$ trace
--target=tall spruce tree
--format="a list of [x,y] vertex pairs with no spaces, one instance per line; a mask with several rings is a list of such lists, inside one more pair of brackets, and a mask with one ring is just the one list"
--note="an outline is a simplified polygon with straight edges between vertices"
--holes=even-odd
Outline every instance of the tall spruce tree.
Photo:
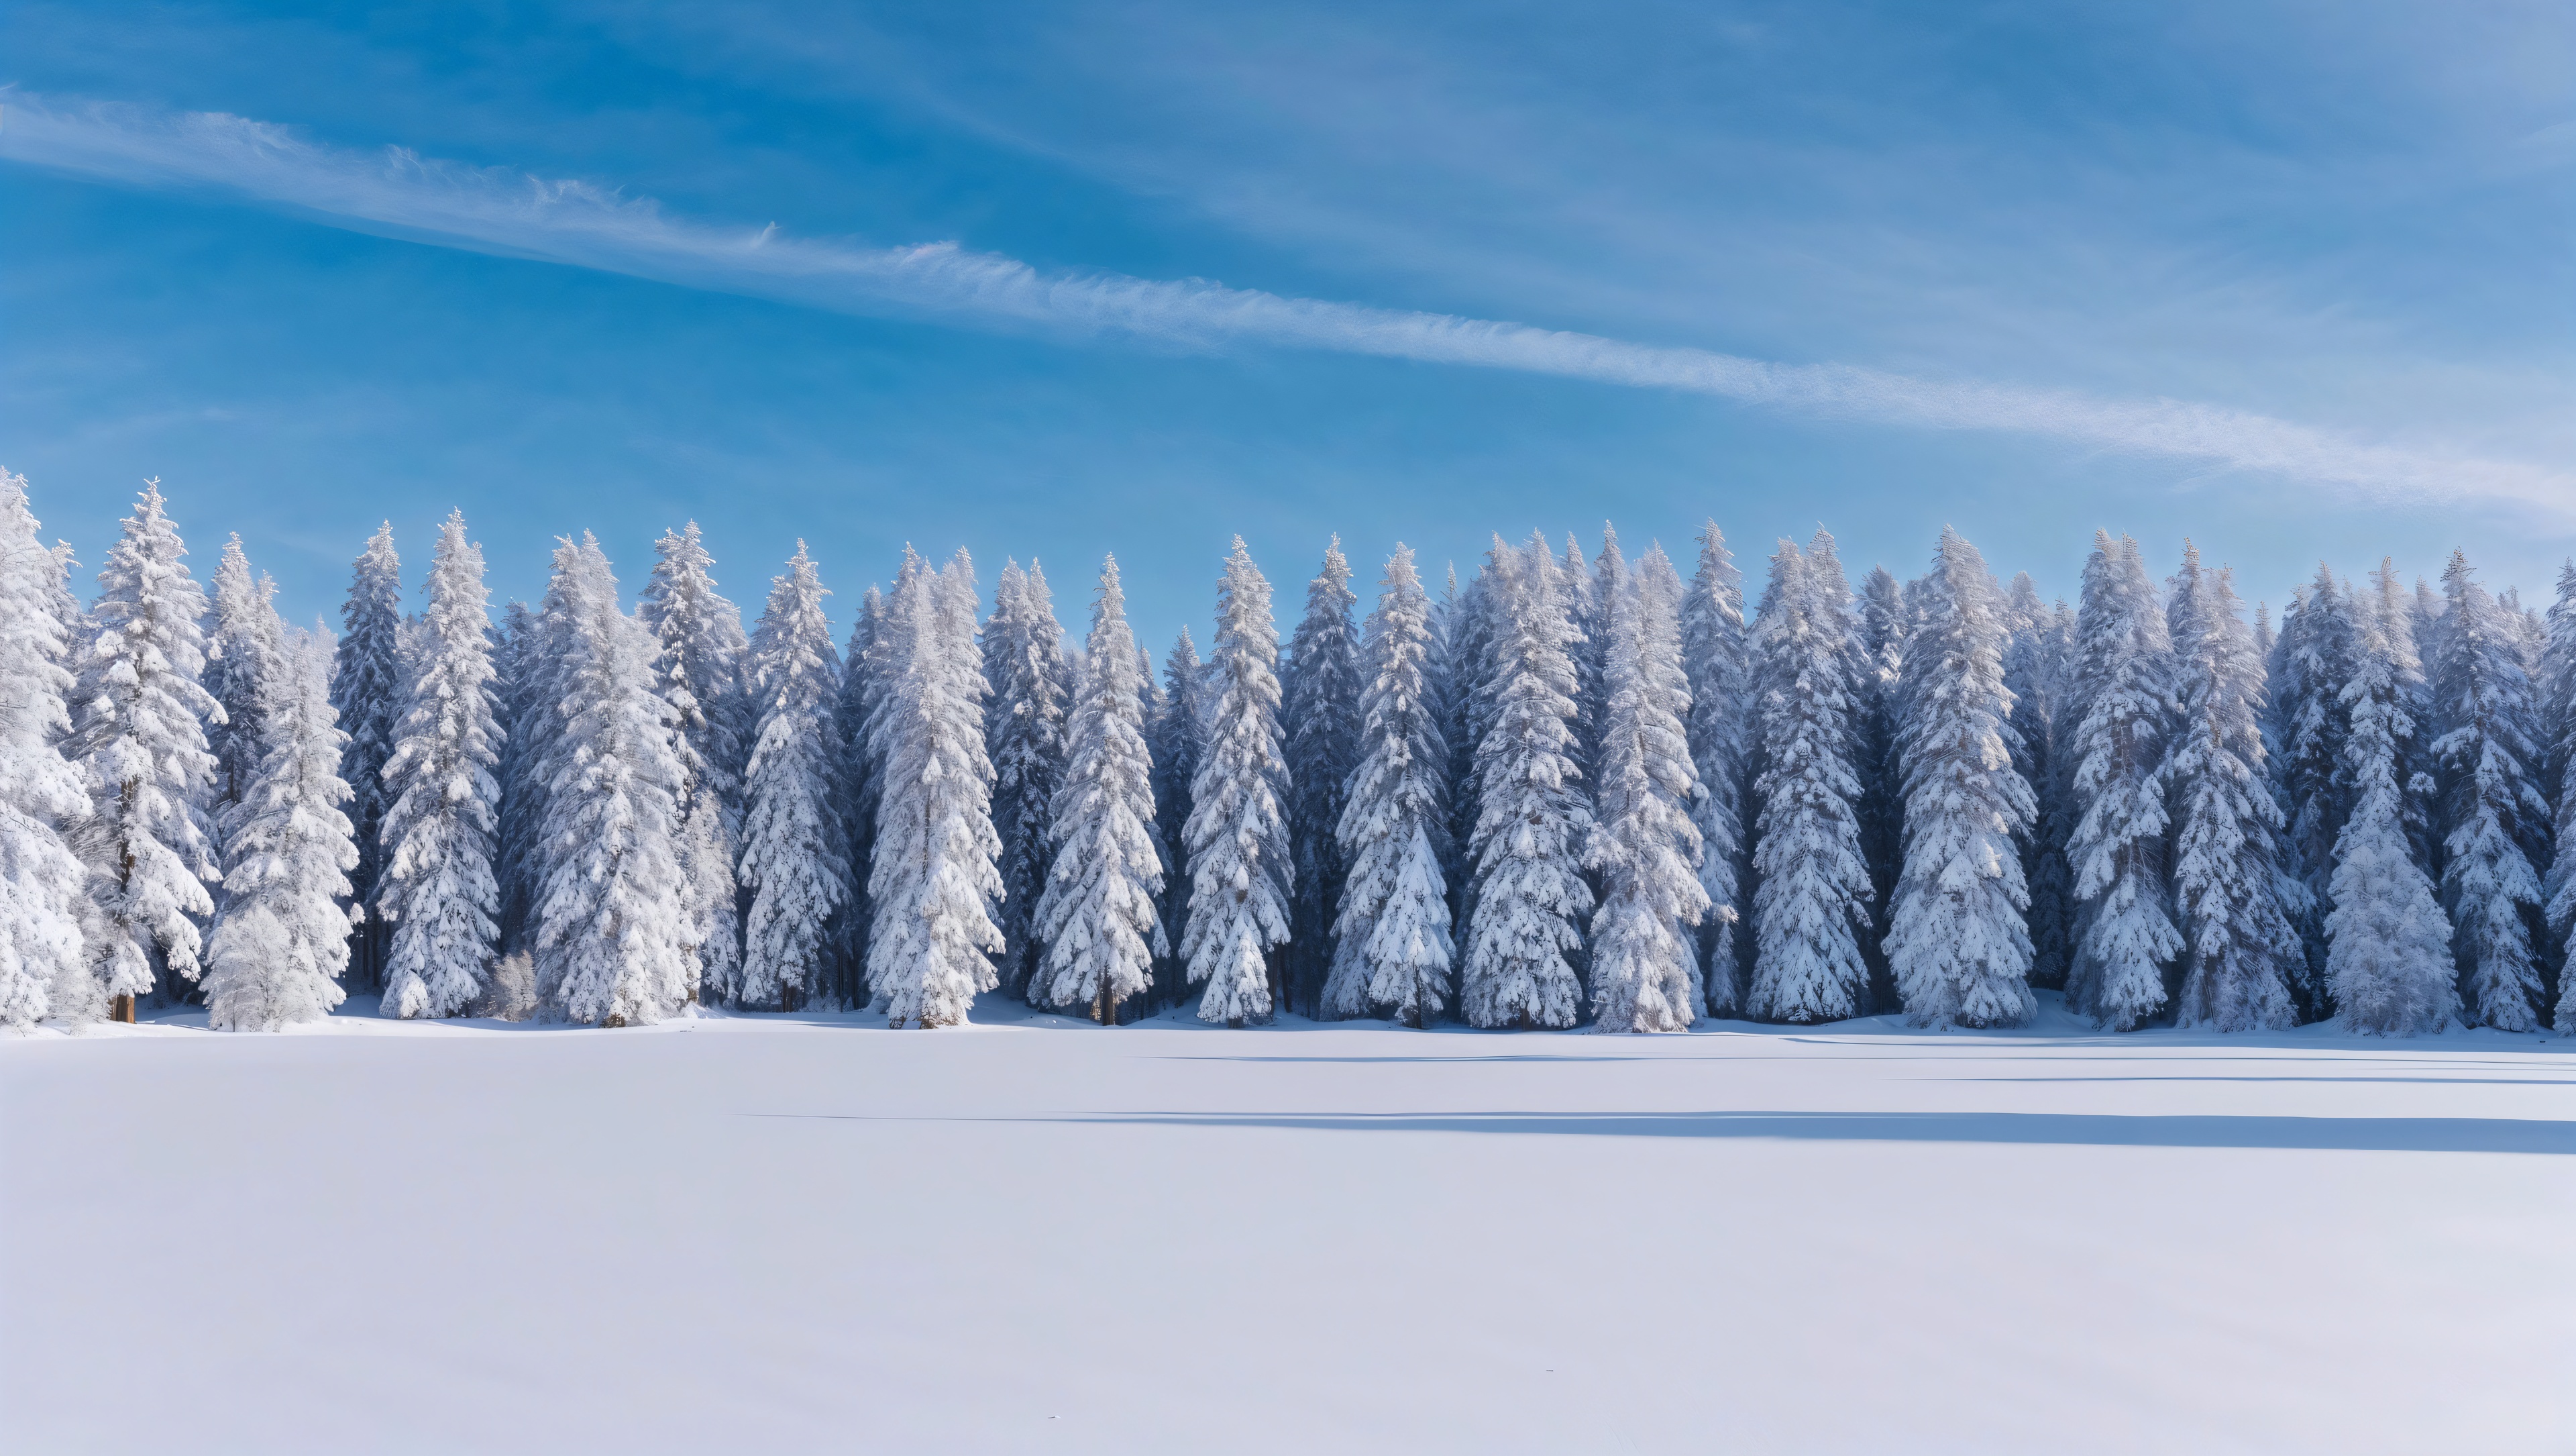
[[2302,945],[2301,959],[2291,967],[2294,993],[2308,1019],[2325,1014],[2328,947],[2324,921],[2332,906],[2330,891],[2339,839],[2358,792],[2345,764],[2350,712],[2341,693],[2354,674],[2357,637],[2354,601],[2322,563],[2286,611],[2273,654],[2280,666],[2272,676],[2273,730],[2279,753],[2272,776],[2284,816],[2283,844],[2287,875],[2300,891],[2284,901]]
[[1002,845],[1000,871],[1004,888],[994,916],[1006,942],[998,969],[1002,990],[1040,1004],[1047,988],[1038,972],[1046,960],[1044,934],[1037,927],[1037,903],[1049,883],[1054,841],[1051,822],[1057,787],[1065,768],[1067,698],[1071,687],[1058,623],[1042,571],[1034,560],[1024,573],[1015,561],[1007,561],[997,583],[994,613],[984,626],[983,651],[993,694],[987,706],[987,749],[995,769],[992,818]]
[[638,601],[637,616],[655,640],[657,687],[677,718],[675,742],[684,776],[678,846],[689,914],[699,936],[693,955],[700,998],[711,1004],[731,1003],[741,988],[741,896],[734,869],[740,850],[743,809],[742,780],[748,749],[750,707],[743,680],[747,644],[737,607],[719,593],[699,527],[692,521],[655,541],[656,564]]
[[356,795],[348,808],[361,859],[351,878],[360,917],[354,932],[350,975],[359,986],[381,989],[390,927],[375,910],[376,888],[385,860],[380,824],[390,800],[383,777],[405,701],[405,677],[401,653],[401,568],[388,521],[371,538],[354,564],[352,583],[342,614],[343,631],[337,646],[331,698],[341,730],[350,735],[340,773]]
[[1186,828],[1193,806],[1192,789],[1205,749],[1205,669],[1185,626],[1166,655],[1162,699],[1148,732],[1158,833],[1167,860],[1162,901],[1164,938],[1148,1003],[1155,1009],[1177,1005],[1186,999],[1187,977],[1178,949],[1182,943],[1190,903]]
[[1680,1031],[1697,1020],[1704,997],[1695,929],[1711,907],[1699,874],[1702,842],[1688,808],[1702,790],[1687,731],[1692,699],[1682,657],[1682,581],[1659,546],[1654,546],[1628,575],[1602,579],[1608,606],[1595,814],[1584,859],[1601,881],[1601,899],[1592,921],[1591,984],[1594,1030],[1614,1032]]
[[2070,1006],[2112,1030],[2131,1030],[2166,1005],[2165,967],[2183,948],[2167,900],[2165,844],[2170,824],[2162,768],[2177,714],[2172,643],[2167,619],[2134,541],[2098,532],[2084,571],[2075,671],[2084,684],[2085,710],[2075,729],[2073,787],[2079,816],[2068,851],[2081,922],[2066,996]]
[[531,740],[542,721],[553,713],[553,704],[539,704],[533,697],[534,680],[547,670],[537,618],[522,601],[513,600],[504,607],[493,656],[501,745],[495,771],[499,786],[494,866],[499,895],[496,945],[504,954],[523,948],[531,898],[530,887],[524,874],[535,829],[526,807]]
[[1287,938],[1294,869],[1282,801],[1290,786],[1278,718],[1280,699],[1271,588],[1237,536],[1221,576],[1213,656],[1208,665],[1204,753],[1193,785],[1192,813],[1185,827],[1191,887],[1187,926],[1180,950],[1191,984],[1205,983],[1199,1017],[1236,1026],[1270,1018],[1278,991],[1268,961]]
[[1291,787],[1287,812],[1293,865],[1289,940],[1284,951],[1289,1009],[1324,1015],[1325,978],[1337,959],[1336,930],[1348,865],[1337,832],[1348,801],[1349,779],[1358,759],[1360,678],[1358,637],[1350,614],[1356,598],[1349,585],[1351,571],[1335,536],[1308,591],[1305,612],[1292,638],[1291,657],[1296,669],[1285,686],[1283,717],[1287,735],[1285,758]]
[[1853,614],[1856,631],[1852,659],[1854,764],[1862,790],[1857,806],[1861,851],[1872,884],[1873,928],[1863,947],[1881,991],[1873,994],[1881,1001],[1893,985],[1880,944],[1889,928],[1904,857],[1904,777],[1898,748],[1900,675],[1917,604],[1884,566],[1873,566],[1856,595]]
[[1707,1012],[1730,1017],[1742,1008],[1749,935],[1742,934],[1749,883],[1747,816],[1750,784],[1747,724],[1751,675],[1741,575],[1714,520],[1703,524],[1696,569],[1682,607],[1684,665],[1693,702],[1687,728],[1701,791],[1691,802],[1694,823],[1701,836],[1700,881],[1711,907],[1698,936]]
[[2553,854],[2544,885],[2544,913],[2554,941],[2553,958],[2559,968],[2559,993],[2552,1025],[2561,1030],[2576,1029],[2576,978],[2565,974],[2568,944],[2576,931],[2576,793],[2570,792],[2569,764],[2576,759],[2576,558],[2563,564],[2555,596],[2546,618],[2547,647],[2540,719],[2550,755],[2543,785],[2554,793]]
[[828,924],[847,896],[852,869],[843,858],[848,836],[838,817],[835,711],[843,674],[825,618],[817,570],[801,540],[783,575],[776,577],[750,646],[748,675],[759,709],[757,736],[749,760],[739,885],[751,897],[738,1004],[759,1009],[796,1010],[824,987]]
[[0,1023],[25,1028],[49,1016],[67,1020],[90,1020],[102,1011],[84,952],[85,871],[61,832],[89,812],[90,799],[80,775],[63,756],[62,743],[72,724],[65,698],[74,681],[64,665],[74,647],[55,598],[61,573],[56,557],[41,544],[24,477],[0,470]]
[[1152,768],[1144,736],[1145,665],[1125,616],[1123,591],[1115,557],[1105,559],[1068,724],[1064,770],[1049,817],[1054,853],[1034,920],[1047,954],[1029,998],[1036,1004],[1085,1008],[1104,1026],[1118,1023],[1124,1004],[1149,990],[1160,927],[1161,853],[1153,831]]
[[2462,1010],[2451,951],[2452,929],[2408,835],[2404,744],[2415,735],[2410,678],[2417,675],[2408,603],[2395,584],[2394,572],[2383,567],[2376,592],[2352,611],[2351,674],[2339,692],[2347,730],[2342,751],[2354,798],[2336,843],[2324,928],[2328,941],[2327,984],[2340,1027],[2381,1036],[2441,1032]]
[[275,584],[263,575],[255,581],[237,533],[226,543],[215,574],[207,659],[201,683],[223,710],[222,720],[207,723],[208,746],[216,765],[206,810],[219,861],[235,808],[246,800],[266,752],[263,714],[269,679],[281,669],[285,630],[274,606]]
[[2071,879],[2063,851],[2074,817],[2059,791],[2057,701],[2066,670],[2071,630],[2061,632],[2058,613],[2042,603],[2028,573],[2017,573],[2003,614],[2013,634],[2005,653],[2005,689],[2013,695],[2011,742],[2015,765],[2036,796],[2036,818],[2021,840],[2021,863],[2030,905],[2028,919],[2032,950],[2029,984],[2053,988],[2063,986],[2071,953]]
[[872,584],[863,594],[842,661],[841,689],[835,713],[837,733],[837,798],[845,831],[844,852],[849,871],[848,888],[827,932],[833,961],[832,998],[854,1008],[870,1003],[867,975],[868,938],[875,913],[868,887],[884,775],[875,750],[875,727],[887,709],[898,643],[887,624],[891,601],[922,564],[908,548],[892,595]]
[[2542,989],[2535,935],[2543,893],[2527,847],[2544,843],[2549,806],[2534,782],[2538,751],[2521,613],[2499,604],[2479,583],[2463,552],[2453,551],[2442,575],[2446,605],[2432,685],[2438,736],[2429,747],[2438,770],[2443,846],[2442,898],[2454,930],[2453,945],[2469,1017],[2502,1031],[2536,1029]]

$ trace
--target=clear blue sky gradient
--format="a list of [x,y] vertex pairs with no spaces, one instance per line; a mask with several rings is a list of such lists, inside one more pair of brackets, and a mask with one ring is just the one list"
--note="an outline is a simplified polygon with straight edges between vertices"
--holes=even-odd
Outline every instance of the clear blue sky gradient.
[[[16,3],[0,13],[1,134],[18,100],[253,117],[327,149],[381,150],[612,188],[678,219],[869,248],[943,241],[1061,273],[1214,280],[1236,288],[2118,401],[2184,400],[2272,417],[2360,443],[2576,475],[2576,12],[2562,4],[1676,5],[858,5],[436,6],[371,20],[348,7]],[[2006,431],[1794,412],[1680,392],[1233,340],[1196,344],[891,310],[874,317],[371,233],[219,187],[133,183],[21,160],[0,163],[0,464],[30,476],[40,516],[93,568],[141,477],[158,474],[204,573],[228,530],[281,582],[290,617],[332,616],[368,530],[389,516],[416,584],[437,517],[463,507],[502,598],[539,592],[553,536],[596,530],[632,590],[662,528],[695,516],[748,616],[801,535],[846,609],[910,541],[933,556],[971,547],[988,586],[1006,556],[1041,557],[1076,631],[1100,555],[1116,550],[1147,642],[1206,618],[1227,538],[1243,533],[1293,616],[1329,534],[1340,533],[1366,584],[1397,539],[1468,569],[1492,532],[1660,539],[1684,562],[1699,518],[1715,516],[1755,577],[1775,538],[1831,527],[1851,564],[1919,572],[1944,521],[2052,593],[2069,593],[2094,528],[2131,532],[2169,570],[2187,534],[2275,605],[2322,557],[2355,576],[2384,553],[2425,574],[2461,544],[2496,583],[2543,595],[2576,540],[2576,498],[2366,486]]]

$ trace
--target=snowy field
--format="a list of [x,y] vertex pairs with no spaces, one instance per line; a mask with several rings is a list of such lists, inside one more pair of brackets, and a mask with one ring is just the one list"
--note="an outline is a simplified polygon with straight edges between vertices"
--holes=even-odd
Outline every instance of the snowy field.
[[856,1018],[715,1018],[616,1032],[342,1017],[298,1034],[214,1036],[197,1017],[0,1043],[9,1265],[0,1347],[0,1420],[17,1452],[822,1451],[2565,1452],[2576,1449],[2576,1060],[2567,1041],[2472,1032],[2391,1044],[2311,1030],[2266,1037],[2091,1034],[2054,1009],[2026,1033],[1924,1036],[1878,1020],[1800,1031],[1726,1023],[1672,1038],[1405,1032],[1374,1025],[1222,1032],[1168,1019],[1108,1032],[987,1004],[976,1027],[892,1034]]

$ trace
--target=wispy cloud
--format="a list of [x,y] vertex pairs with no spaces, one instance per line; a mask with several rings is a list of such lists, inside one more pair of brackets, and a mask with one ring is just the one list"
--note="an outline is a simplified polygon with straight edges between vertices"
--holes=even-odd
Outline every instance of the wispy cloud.
[[399,147],[366,152],[317,144],[278,126],[220,113],[161,113],[114,105],[61,105],[19,92],[0,106],[0,158],[144,186],[219,187],[351,228],[867,315],[927,315],[967,324],[1130,336],[1190,349],[1258,344],[1489,368],[1704,395],[1807,415],[2043,437],[2115,453],[2189,461],[2200,467],[2256,471],[2369,496],[2510,503],[2567,518],[2576,508],[2576,477],[2549,467],[2378,442],[2222,406],[2165,399],[2115,400],[2071,392],[1910,376],[1850,365],[1774,363],[1695,348],[1655,346],[1507,322],[1288,297],[1197,280],[1161,281],[1102,274],[1045,274],[1018,260],[943,243],[876,249],[670,218],[654,203],[588,184],[427,159]]

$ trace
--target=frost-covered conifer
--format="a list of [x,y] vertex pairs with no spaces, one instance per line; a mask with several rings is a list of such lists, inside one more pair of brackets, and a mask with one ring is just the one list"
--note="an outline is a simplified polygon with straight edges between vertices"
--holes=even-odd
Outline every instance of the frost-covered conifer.
[[2477,581],[2464,553],[2454,550],[2443,574],[2446,605],[2432,685],[2439,736],[2429,747],[2439,772],[2444,850],[2441,884],[2468,1015],[2477,1023],[2512,1032],[2535,1029],[2542,985],[2532,933],[2542,889],[2524,845],[2543,842],[2549,807],[2533,782],[2538,749],[2533,737],[2534,706],[2525,665],[2521,615],[2497,603]]
[[389,798],[382,826],[386,849],[377,910],[392,925],[381,1013],[402,1019],[462,1015],[476,999],[497,943],[498,880],[493,868],[500,788],[495,772],[500,741],[481,548],[468,540],[460,510],[443,524],[426,587],[427,602],[414,635],[416,653],[407,702],[385,770]]
[[2325,932],[2328,938],[2327,985],[2343,1029],[2383,1035],[2410,1035],[2441,1031],[2457,1018],[2461,1007],[2451,951],[2451,926],[2408,839],[2403,782],[2403,743],[2414,735],[2407,678],[2415,674],[2409,605],[2396,587],[2393,572],[2382,567],[2379,592],[2352,611],[2351,674],[2340,691],[2346,729],[2343,758],[2355,796],[2335,848]]
[[2286,873],[2301,892],[2284,900],[2302,945],[2302,957],[2292,966],[2293,988],[2309,1016],[2323,1014],[2327,952],[2324,918],[2331,908],[2330,888],[2339,837],[2356,795],[2345,766],[2350,714],[2341,693],[2355,671],[2355,603],[2323,564],[2285,612],[2273,655],[2280,666],[2271,679],[2272,713],[2278,756],[2273,773],[2276,794],[2284,813],[2283,847]]
[[1344,861],[1350,868],[1340,903],[1334,957],[1321,1008],[1326,1017],[1386,1016],[1419,1028],[1446,1006],[1451,996],[1452,934],[1441,848],[1448,831],[1446,792],[1449,756],[1442,734],[1440,701],[1432,675],[1436,644],[1430,601],[1422,590],[1411,549],[1400,544],[1385,568],[1379,602],[1366,623],[1358,753],[1338,829]]
[[1271,589],[1237,536],[1221,576],[1213,656],[1207,668],[1203,756],[1194,782],[1192,812],[1185,829],[1191,884],[1188,921],[1180,950],[1191,983],[1205,983],[1199,1017],[1235,1025],[1268,1019],[1275,1005],[1267,958],[1287,937],[1293,868],[1282,800],[1289,786],[1278,718],[1280,694]]
[[98,996],[112,1000],[151,992],[162,969],[192,983],[199,976],[200,920],[214,910],[205,885],[217,876],[198,803],[214,771],[203,725],[223,712],[202,687],[204,595],[181,562],[186,550],[164,510],[156,480],[148,484],[98,577],[102,591],[91,610],[92,634],[75,655],[74,728],[63,749],[82,771],[92,798],[89,814],[75,823],[68,842],[87,868],[95,915],[88,949]]
[[2186,541],[2184,563],[2174,582],[2169,620],[2176,658],[2180,717],[2165,771],[2175,818],[2173,884],[2183,943],[2184,977],[2176,1008],[2178,1025],[2229,1031],[2282,1029],[2296,1023],[2289,972],[2300,956],[2298,938],[2282,908],[2279,844],[2282,816],[2268,784],[2266,751],[2258,719],[2265,694],[2261,651],[2242,618],[2229,571],[2204,571],[2195,546]]
[[2057,772],[2058,743],[2057,702],[2066,672],[2066,648],[2071,638],[2071,612],[2062,632],[2057,612],[2042,603],[2028,573],[2016,574],[2004,612],[2013,635],[2005,655],[2005,687],[2013,696],[2011,739],[2015,766],[2033,790],[2038,814],[2021,843],[2021,860],[2030,906],[2028,918],[2032,947],[2030,985],[2062,987],[2071,954],[2071,880],[2063,849],[2075,818],[2060,792],[2066,778]]
[[1104,1026],[1117,1023],[1122,1003],[1145,992],[1151,984],[1163,869],[1153,830],[1152,768],[1143,734],[1145,666],[1125,617],[1119,572],[1114,557],[1105,560],[1070,716],[1063,774],[1050,818],[1055,851],[1035,919],[1047,956],[1029,998],[1036,1004],[1087,1008]]
[[[873,727],[886,710],[898,644],[886,624],[891,596],[872,584],[863,594],[842,661],[842,683],[836,711],[839,785],[836,798],[845,830],[844,852],[850,872],[847,892],[827,934],[832,956],[831,995],[837,1002],[855,1008],[868,1005],[867,950],[874,910],[867,893],[883,774],[874,749]],[[896,580],[896,594],[922,564],[908,549]]]
[[1486,569],[1460,589],[1451,568],[1441,630],[1446,652],[1447,695],[1444,734],[1450,751],[1449,788],[1450,828],[1442,867],[1449,886],[1453,931],[1460,934],[1471,923],[1476,877],[1474,856],[1475,826],[1481,811],[1481,785],[1476,756],[1491,717],[1492,699],[1486,689],[1490,679],[1494,636],[1492,602],[1497,563],[1490,556]]
[[236,807],[246,798],[265,752],[262,714],[268,678],[277,671],[284,647],[284,628],[273,605],[275,584],[263,576],[255,581],[237,533],[224,547],[214,579],[212,620],[202,684],[223,710],[223,721],[208,723],[208,746],[217,763],[206,810],[219,858]]
[[[1856,806],[1862,856],[1871,876],[1874,931],[1864,951],[1875,952],[1892,919],[1895,889],[1904,860],[1904,777],[1899,757],[1899,685],[1905,651],[1916,613],[1910,594],[1883,566],[1875,566],[1864,579],[1855,604],[1857,635],[1853,645],[1854,759],[1862,794]],[[1872,963],[1883,969],[1884,956]]]
[[1002,989],[1041,1004],[1038,971],[1046,959],[1043,935],[1036,930],[1037,902],[1050,882],[1052,808],[1065,763],[1069,681],[1061,633],[1042,571],[1034,560],[1025,574],[1015,562],[1007,562],[997,582],[994,613],[984,627],[983,650],[993,693],[987,709],[987,748],[994,767],[993,822],[1002,844],[1000,871],[1004,888],[994,916],[1006,943],[998,968]]
[[1755,703],[1754,727],[1762,766],[1754,788],[1758,806],[1753,864],[1758,876],[1753,899],[1756,950],[1746,1010],[1753,1017],[1809,1024],[1862,1014],[1868,982],[1860,941],[1870,922],[1870,882],[1860,852],[1856,809],[1861,787],[1854,769],[1844,589],[1839,569],[1823,570],[1794,543],[1781,541],[1752,630]]
[[1744,615],[1741,575],[1714,520],[1704,522],[1697,565],[1682,608],[1684,665],[1693,699],[1688,732],[1702,792],[1692,802],[1693,821],[1701,836],[1700,881],[1711,905],[1699,936],[1707,1010],[1714,1015],[1732,1015],[1742,1006],[1744,956],[1752,937],[1738,934],[1746,908],[1741,893],[1748,879],[1746,819],[1749,785],[1747,727],[1751,667]]
[[533,770],[542,744],[559,720],[559,705],[538,695],[556,666],[540,616],[514,600],[505,609],[494,661],[502,743],[497,775],[501,788],[496,839],[495,871],[499,889],[498,942],[503,951],[522,950],[528,941],[535,888],[533,874],[541,817],[533,808],[539,802]]
[[377,883],[384,861],[380,823],[390,802],[383,776],[404,707],[405,681],[401,656],[401,569],[388,521],[379,527],[354,565],[352,584],[342,613],[343,631],[337,646],[331,698],[341,730],[350,735],[340,774],[356,794],[348,809],[361,859],[350,879],[363,919],[354,935],[352,974],[358,985],[382,987],[389,928],[374,910]]
[[2074,734],[2074,794],[2080,816],[2068,849],[2080,919],[2075,958],[2067,989],[2068,1005],[2113,1030],[2129,1030],[2162,1009],[2167,999],[2162,969],[2183,949],[2167,901],[2164,846],[2169,825],[2162,768],[2175,718],[2173,650],[2167,619],[2134,542],[2098,533],[2084,572],[2075,670],[2086,685],[2086,707]]
[[1462,960],[1461,1011],[1470,1025],[1489,1028],[1563,1028],[1578,1018],[1580,990],[1572,960],[1583,948],[1578,927],[1595,904],[1579,863],[1592,814],[1575,761],[1578,677],[1572,651],[1579,641],[1573,585],[1538,535],[1518,553],[1496,538],[1486,581],[1489,636],[1475,779],[1479,803],[1471,850],[1476,887]]
[[1613,526],[1605,520],[1599,573],[1586,564],[1575,537],[1569,532],[1559,577],[1577,635],[1568,648],[1577,672],[1574,762],[1588,790],[1597,751],[1606,661],[1606,624],[1612,584],[1626,575]]
[[1192,788],[1205,748],[1204,665],[1185,626],[1166,655],[1162,700],[1148,730],[1158,834],[1167,859],[1162,901],[1164,940],[1149,1001],[1154,1008],[1179,1005],[1186,995],[1186,972],[1179,955],[1190,902],[1186,827],[1193,804]]
[[276,659],[262,664],[263,701],[252,706],[267,751],[234,811],[226,846],[225,911],[210,940],[205,988],[210,1025],[217,1030],[268,1031],[322,1018],[346,996],[337,979],[349,956],[348,872],[358,861],[351,825],[342,808],[353,793],[339,774],[345,742],[328,697],[333,643],[317,631],[279,639]]
[[658,691],[653,666],[656,645],[642,624],[619,609],[615,577],[594,539],[558,551],[558,582],[565,587],[566,658],[561,673],[561,742],[550,756],[554,772],[545,800],[544,867],[536,946],[541,981],[566,1018],[609,1026],[651,1024],[682,1010],[691,996],[689,950],[698,932],[689,915],[676,844],[684,774],[673,741],[678,723]]
[[846,896],[852,871],[845,859],[847,836],[837,812],[835,707],[841,687],[841,664],[830,637],[817,571],[801,541],[784,574],[776,578],[750,646],[748,678],[760,711],[747,777],[740,886],[751,897],[741,981],[734,994],[741,1006],[795,1010],[822,986],[827,924]]
[[1922,615],[1905,646],[1895,713],[1903,775],[1903,857],[1885,949],[1909,1022],[1927,1028],[2013,1026],[2027,1021],[2035,1005],[2027,984],[2030,950],[2025,917],[2028,901],[2017,845],[2035,819],[2036,802],[2011,753],[2013,697],[2005,685],[2003,659],[2011,634],[1982,556],[1946,526],[1921,596]]
[[1584,862],[1599,877],[1601,900],[1592,920],[1591,987],[1595,1030],[1621,1032],[1680,1031],[1696,1020],[1704,997],[1694,930],[1711,906],[1698,869],[1703,845],[1688,808],[1701,789],[1687,730],[1692,698],[1682,659],[1681,580],[1660,547],[1655,545],[1624,578],[1602,578],[1609,609],[1594,818]]
[[[2547,612],[2541,723],[2550,755],[2543,786],[2555,791],[2553,854],[2544,885],[2545,918],[2562,954],[2576,930],[2576,793],[2571,793],[2569,765],[2576,760],[2576,559],[2562,565],[2556,596]],[[2562,966],[2554,1027],[2576,1030],[2576,977],[2567,977]]]
[[99,1013],[83,947],[84,871],[64,839],[60,827],[88,814],[89,794],[59,745],[72,724],[64,698],[73,681],[63,664],[73,646],[57,610],[58,560],[39,541],[24,477],[0,470],[0,1023],[24,1028],[44,1018],[87,1019]]
[[1001,848],[989,815],[993,770],[983,743],[983,702],[986,686],[975,638],[977,600],[971,561],[962,548],[944,570],[918,569],[901,585],[884,626],[896,643],[875,750],[883,775],[870,889],[874,912],[868,947],[870,986],[896,1028],[913,1019],[926,1029],[964,1022],[975,994],[998,985],[990,956],[1002,947],[988,907],[1002,888],[995,863]]
[[733,869],[741,844],[742,783],[749,711],[743,680],[746,641],[737,607],[719,593],[697,523],[693,521],[655,541],[656,565],[639,599],[637,616],[655,639],[658,689],[678,717],[676,744],[685,777],[678,847],[691,918],[700,938],[694,954],[700,997],[712,1005],[736,1000],[741,988],[740,896]]
[[1336,831],[1348,801],[1349,780],[1359,754],[1360,647],[1350,612],[1357,598],[1348,585],[1352,573],[1334,536],[1321,569],[1309,585],[1305,613],[1292,638],[1293,675],[1285,686],[1283,716],[1287,737],[1285,756],[1291,788],[1287,813],[1293,863],[1289,942],[1283,951],[1289,1007],[1323,1015],[1324,984],[1337,956],[1336,930],[1348,863]]

